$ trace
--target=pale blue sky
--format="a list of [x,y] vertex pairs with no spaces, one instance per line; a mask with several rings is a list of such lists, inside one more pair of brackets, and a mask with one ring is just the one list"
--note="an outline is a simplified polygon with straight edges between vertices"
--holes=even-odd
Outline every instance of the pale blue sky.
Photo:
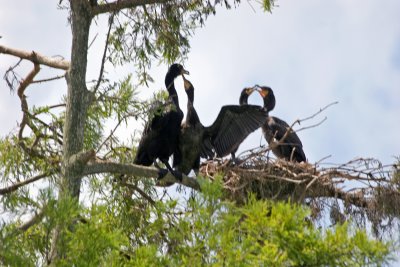
[[[271,14],[262,12],[257,3],[252,3],[254,11],[245,0],[239,8],[228,11],[219,8],[217,16],[209,18],[204,28],[198,30],[191,41],[192,48],[185,66],[192,74],[188,77],[195,86],[195,106],[203,123],[207,125],[214,121],[222,105],[236,103],[242,87],[258,84],[267,85],[273,88],[277,99],[277,105],[272,113],[290,123],[299,118],[307,117],[330,102],[339,101],[338,105],[333,106],[318,118],[327,116],[328,120],[319,127],[300,132],[306,155],[312,163],[330,154],[329,162],[344,162],[356,157],[375,157],[387,163],[394,162],[393,156],[400,155],[400,123],[400,15],[400,1],[353,0],[319,1],[315,0],[293,1],[281,0]],[[50,56],[59,55],[69,58],[71,37],[65,11],[57,10],[54,1],[4,1],[0,5],[0,44],[27,50],[34,50]],[[19,105],[16,94],[10,95],[4,81],[0,81],[0,132],[3,136],[20,120]],[[37,104],[58,102],[66,87],[63,81],[30,87],[27,92],[30,101]],[[92,34],[99,33],[98,44],[93,46],[89,58],[88,80],[96,77],[105,33],[104,21],[98,20],[98,26],[92,24]],[[148,88],[142,88],[143,100],[157,89],[163,88],[164,76],[168,66],[155,64],[152,74],[156,82]],[[246,140],[241,149],[251,148],[260,145],[261,132],[257,131]],[[0,54],[0,70],[2,74],[16,59]],[[133,66],[128,66],[121,71],[109,69],[111,76],[117,78],[128,72],[134,72]],[[177,84],[182,105],[186,107],[186,97],[182,89],[182,82],[178,79]],[[21,76],[32,67],[28,62],[20,71]],[[249,100],[254,103],[262,103],[255,93]],[[49,77],[44,66],[41,77]],[[123,136],[133,133],[133,129],[128,129]]]

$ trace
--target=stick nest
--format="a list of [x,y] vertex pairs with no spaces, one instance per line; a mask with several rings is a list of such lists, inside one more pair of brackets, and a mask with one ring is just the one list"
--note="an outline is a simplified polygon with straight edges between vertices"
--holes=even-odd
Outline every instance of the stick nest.
[[368,219],[373,225],[373,229],[377,234],[391,224],[400,217],[400,164],[384,165],[376,159],[368,158],[357,158],[343,164],[321,163],[297,163],[273,158],[268,156],[268,149],[261,148],[249,151],[234,164],[229,161],[219,161],[215,160],[204,162],[199,170],[203,176],[213,180],[218,175],[222,176],[227,198],[240,204],[245,202],[251,192],[259,199],[265,199],[295,202],[310,205],[312,212],[312,217],[317,219],[322,217],[323,212],[328,212],[332,222],[343,222],[351,216],[356,223],[364,225]]

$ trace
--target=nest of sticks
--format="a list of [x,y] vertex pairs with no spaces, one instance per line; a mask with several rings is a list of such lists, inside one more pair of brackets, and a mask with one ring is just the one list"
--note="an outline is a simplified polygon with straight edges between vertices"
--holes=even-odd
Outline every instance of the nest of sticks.
[[320,218],[323,211],[328,211],[332,221],[344,221],[351,215],[358,222],[365,224],[367,218],[377,229],[382,229],[383,224],[400,217],[400,164],[383,165],[377,159],[367,158],[357,158],[343,164],[324,163],[320,162],[313,164],[291,162],[274,158],[268,148],[258,148],[245,152],[234,165],[228,160],[216,160],[204,162],[200,169],[200,175],[213,180],[218,175],[222,176],[227,198],[239,204],[245,202],[249,194],[253,194],[259,199],[264,199],[296,202],[309,205],[315,218]]

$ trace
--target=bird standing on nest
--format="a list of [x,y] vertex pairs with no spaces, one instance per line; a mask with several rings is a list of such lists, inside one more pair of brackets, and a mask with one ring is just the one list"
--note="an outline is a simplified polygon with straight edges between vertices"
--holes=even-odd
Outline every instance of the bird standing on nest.
[[[231,154],[233,159],[235,158],[235,153],[238,147],[249,134],[259,128],[266,121],[267,113],[261,106],[249,105],[242,106],[236,105],[231,105],[223,106],[213,124],[205,128],[201,123],[193,104],[194,100],[194,88],[191,82],[183,76],[185,90],[188,97],[187,117],[185,122],[182,126],[179,141],[178,149],[174,156],[174,162],[173,166],[183,173],[188,174],[192,169],[197,173],[200,163],[200,157],[207,158],[212,158],[216,155],[222,157]],[[247,98],[254,90],[253,88],[245,88],[242,92],[240,101]]]
[[[278,118],[273,116],[269,116],[264,124],[263,123],[262,130],[265,138],[271,148],[272,152],[279,158],[289,161],[302,162],[306,162],[306,158],[301,141],[297,135],[286,122]],[[275,97],[273,92],[270,87],[262,86],[256,86],[259,87],[259,92],[263,99],[264,103],[264,107],[268,112],[274,109],[275,105]]]
[[[178,138],[180,131],[181,122],[183,118],[183,113],[179,106],[178,96],[174,84],[174,79],[180,75],[187,74],[189,72],[185,70],[182,65],[174,63],[176,64],[171,65],[165,77],[165,85],[168,92],[171,105],[166,108],[160,107],[160,112],[156,112],[151,120],[149,120],[145,126],[137,151],[134,164],[149,166],[153,163],[158,170],[159,168],[159,179],[166,175],[169,170],[177,179],[182,180],[182,174],[172,169],[168,161],[170,156],[176,151],[178,144]],[[157,164],[157,159],[164,163],[168,170],[163,169]]]

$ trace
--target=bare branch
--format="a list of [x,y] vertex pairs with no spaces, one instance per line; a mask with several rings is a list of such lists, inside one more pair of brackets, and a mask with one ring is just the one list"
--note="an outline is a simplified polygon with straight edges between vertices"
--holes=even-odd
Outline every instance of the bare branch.
[[15,191],[21,187],[39,180],[43,178],[47,177],[52,174],[50,173],[45,173],[38,175],[20,182],[14,184],[5,188],[0,188],[0,195],[4,195]]
[[32,124],[30,123],[28,109],[28,105],[25,94],[24,95],[25,90],[29,84],[33,81],[34,78],[40,70],[40,68],[39,64],[35,63],[34,68],[20,84],[19,89],[18,87],[17,93],[20,99],[21,103],[21,109],[23,113],[23,116],[20,125],[19,134],[18,132],[19,145],[24,151],[31,155],[39,156],[38,155],[34,150],[33,150],[28,147],[25,143],[23,136],[23,132],[25,128],[26,124],[32,127],[30,128],[34,128]]
[[115,15],[114,13],[110,15],[109,22],[109,27],[106,38],[106,42],[103,54],[100,70],[99,77],[96,85],[94,89],[94,93],[96,93],[100,85],[103,78],[104,66],[107,53],[107,51],[109,43],[110,35],[114,19],[114,15]]
[[45,79],[37,80],[32,81],[32,85],[34,83],[42,83],[56,80],[60,79],[65,78],[65,74],[61,75],[59,75],[54,77]]
[[336,101],[329,104],[322,108],[318,111],[310,116],[303,119],[298,119],[292,123],[292,124],[286,131],[284,135],[275,145],[284,145],[284,142],[288,135],[292,132],[299,132],[299,131],[307,129],[316,127],[320,125],[327,119],[326,117],[322,120],[319,122],[315,124],[310,126],[304,127],[296,131],[293,128],[296,123],[300,124],[302,122],[312,119],[321,113],[328,108],[333,105],[338,104],[338,101]]
[[19,83],[19,78],[18,80],[17,73],[13,70],[19,66],[23,59],[20,59],[14,66],[10,67],[9,68],[5,73],[3,77],[11,91],[14,91],[14,85],[17,83]]
[[300,119],[296,121],[292,124],[292,126],[293,128],[294,124],[298,123],[301,124],[299,123],[312,119],[327,109],[331,106],[335,105],[339,103],[340,102],[336,101],[334,102],[333,102],[329,104],[322,108],[320,108],[320,110],[310,116],[303,119]]
[[0,54],[6,54],[14,56],[31,61],[35,64],[39,64],[44,65],[55,68],[64,70],[68,70],[70,65],[70,62],[66,60],[56,58],[48,57],[33,51],[30,52],[22,50],[12,48],[1,45],[0,46]]
[[112,12],[117,12],[123,9],[130,8],[134,8],[140,6],[154,4],[160,4],[170,2],[173,0],[118,0],[113,2],[109,3],[102,4],[95,6],[92,7],[92,16],[96,16],[100,14]]

